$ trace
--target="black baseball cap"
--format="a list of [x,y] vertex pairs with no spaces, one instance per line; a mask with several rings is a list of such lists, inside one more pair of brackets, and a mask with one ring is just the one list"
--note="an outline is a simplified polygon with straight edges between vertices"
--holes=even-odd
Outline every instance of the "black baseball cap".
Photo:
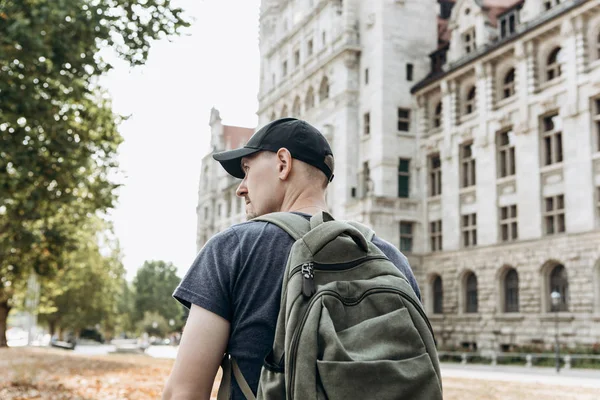
[[281,118],[267,124],[253,134],[244,147],[214,154],[213,158],[220,163],[229,174],[242,180],[245,175],[241,165],[241,159],[261,151],[277,152],[281,148],[285,148],[290,152],[292,157],[320,169],[331,182],[334,176],[333,154],[328,142],[320,131],[305,121],[294,118]]

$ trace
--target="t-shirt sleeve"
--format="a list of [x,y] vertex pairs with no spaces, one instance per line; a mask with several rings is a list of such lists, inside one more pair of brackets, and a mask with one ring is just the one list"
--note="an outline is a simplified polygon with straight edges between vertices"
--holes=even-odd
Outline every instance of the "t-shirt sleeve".
[[231,321],[232,316],[232,288],[234,284],[234,275],[240,264],[240,250],[239,241],[233,229],[229,229],[212,237],[201,250],[173,294],[173,297],[189,309],[192,303]]
[[422,299],[420,290],[417,282],[409,263],[407,258],[394,246],[388,242],[376,236],[373,239],[373,243],[385,254],[400,271],[404,273],[420,301]]

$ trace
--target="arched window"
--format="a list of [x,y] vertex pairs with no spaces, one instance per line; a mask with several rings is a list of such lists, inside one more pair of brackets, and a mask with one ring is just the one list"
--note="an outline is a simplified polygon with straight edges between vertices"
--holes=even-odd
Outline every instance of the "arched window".
[[[548,295],[550,300],[550,311],[568,311],[568,282],[567,275],[565,267],[561,264],[556,264],[552,269],[550,273],[550,280],[549,291]],[[560,300],[557,306],[552,305],[551,297],[551,293],[557,291],[560,295]]]
[[511,68],[505,76],[504,78],[503,85],[503,98],[507,98],[513,96],[515,93],[515,69]]
[[504,312],[519,312],[519,280],[517,271],[513,267],[505,274],[504,285]]
[[478,313],[478,298],[477,279],[474,273],[470,272],[467,276],[465,280],[466,284],[466,307],[465,309],[466,313]]
[[292,116],[298,118],[300,117],[301,111],[301,102],[299,97],[297,96],[294,101],[292,111]]
[[552,51],[548,57],[546,67],[546,75],[547,81],[550,81],[561,76],[562,50],[559,46]]
[[464,114],[466,115],[470,114],[474,112],[476,108],[476,87],[472,86],[468,92],[466,98],[464,110]]
[[433,314],[443,314],[443,291],[442,280],[439,275],[432,281],[433,304]]
[[434,128],[437,128],[441,127],[442,123],[442,103],[440,100],[436,105],[434,113],[434,118],[433,122]]
[[321,82],[319,90],[319,100],[322,101],[329,98],[329,85],[328,78],[324,77]]
[[281,115],[280,118],[288,117],[289,115],[287,114],[289,114],[288,110],[287,105],[284,105],[282,109]]
[[313,108],[315,104],[315,100],[313,88],[311,87],[310,87],[307,93],[305,100],[305,107],[306,111],[307,111]]
[[271,115],[270,120],[273,121],[277,119],[276,113],[274,111]]

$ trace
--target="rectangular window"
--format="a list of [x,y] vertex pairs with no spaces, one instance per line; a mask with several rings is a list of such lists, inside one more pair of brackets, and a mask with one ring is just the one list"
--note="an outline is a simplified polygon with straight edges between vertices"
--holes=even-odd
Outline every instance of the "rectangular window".
[[547,166],[553,164],[563,162],[562,140],[561,121],[557,113],[549,116],[543,117],[542,129],[543,129],[542,135],[543,139],[543,165]]
[[365,113],[363,117],[363,131],[365,135],[369,135],[370,133],[370,113]]
[[464,49],[467,54],[473,52],[476,48],[475,33],[475,31],[474,27],[463,34],[463,37]]
[[282,76],[286,76],[287,74],[287,61],[284,61],[282,64]]
[[[600,152],[600,98],[595,98],[597,99],[594,99],[593,122],[596,140],[596,144],[595,148],[596,152]],[[599,38],[600,40],[600,35]]]
[[313,41],[311,38],[307,43],[307,52],[308,56],[311,56],[313,53]]
[[398,108],[398,122],[397,120],[398,131],[408,132],[410,129],[410,109]]
[[515,240],[518,238],[517,219],[517,205],[510,205],[512,206],[500,207],[500,223],[501,241],[506,242]]
[[294,61],[295,67],[298,67],[300,63],[300,50],[296,50],[294,54]]
[[365,84],[366,86],[369,82],[369,69],[367,68],[365,68],[365,73],[364,78]]
[[442,221],[440,220],[430,222],[430,246],[432,252],[441,251],[442,249]]
[[400,222],[400,250],[408,253],[412,252],[413,242],[413,223],[409,222]]
[[468,187],[476,185],[476,178],[475,159],[472,152],[472,143],[462,145],[460,150],[461,156],[461,187],[465,188]]
[[599,220],[600,218],[600,187],[598,187],[597,190],[597,200],[596,198],[597,204],[597,213]]
[[510,13],[512,14],[506,15],[501,19],[500,26],[500,30],[501,38],[504,38],[509,36],[516,32],[516,14],[514,13]]
[[545,197],[544,202],[543,212],[545,223],[545,235],[551,235],[565,232],[565,220],[564,199],[564,195],[556,195],[558,196]]
[[477,231],[476,226],[477,222],[475,213],[472,214],[462,215],[462,221],[461,226],[463,242],[463,247],[472,247],[477,245]]
[[507,130],[498,134],[497,139],[498,168],[498,177],[501,178],[514,175],[516,174],[515,159],[515,155],[514,134],[512,130]]
[[413,71],[414,69],[413,64],[409,63],[407,63],[406,66],[406,77],[407,81],[413,81]]
[[204,219],[208,219],[208,207],[204,207]]
[[326,32],[322,32],[322,43],[324,47],[326,44]]
[[442,187],[441,180],[442,177],[441,162],[439,155],[430,156],[429,161],[429,193],[431,197],[441,195],[442,191]]
[[410,173],[409,171],[410,163],[410,159],[400,159],[398,167],[398,197],[404,198],[408,198],[409,196]]

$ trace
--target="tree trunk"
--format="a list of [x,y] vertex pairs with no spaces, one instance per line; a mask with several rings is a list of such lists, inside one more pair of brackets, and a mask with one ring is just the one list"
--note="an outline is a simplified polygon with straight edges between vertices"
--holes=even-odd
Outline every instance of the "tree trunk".
[[0,348],[8,346],[6,337],[7,323],[8,314],[10,310],[8,303],[8,301],[0,302]]

